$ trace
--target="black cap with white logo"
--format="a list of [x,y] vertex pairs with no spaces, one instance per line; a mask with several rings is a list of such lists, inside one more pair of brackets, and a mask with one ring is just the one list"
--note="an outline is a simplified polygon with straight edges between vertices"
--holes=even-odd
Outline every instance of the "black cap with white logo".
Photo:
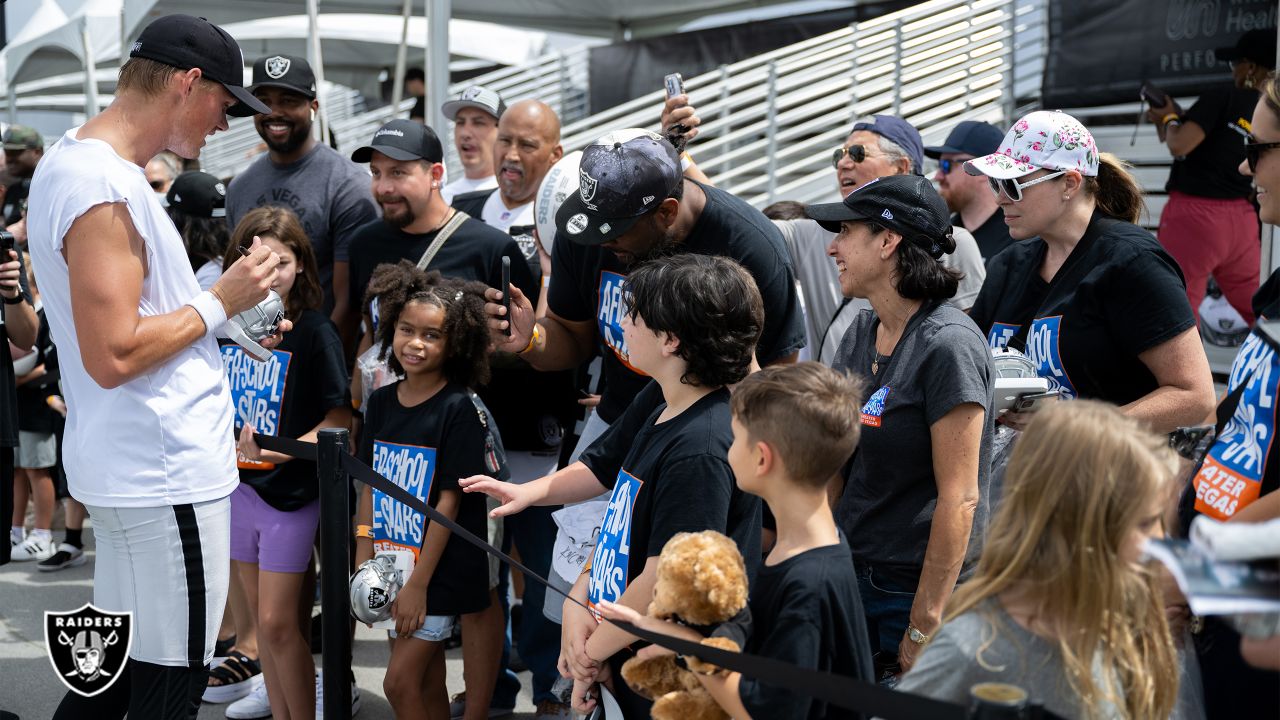
[[309,64],[304,58],[287,55],[274,55],[259,59],[254,64],[252,74],[252,84],[248,89],[253,92],[262,87],[276,87],[292,91],[311,99],[316,98],[316,84],[314,74]]
[[200,171],[191,171],[182,174],[172,183],[166,195],[169,207],[191,216],[206,218],[218,218],[225,217],[225,203],[226,191],[225,186],[216,176]]
[[898,233],[911,242],[925,249],[936,259],[954,247],[949,209],[929,180],[917,175],[894,175],[872,180],[846,196],[842,202],[809,205],[804,208],[806,216],[817,221],[827,231],[839,233],[843,221],[866,221],[875,222]]
[[397,161],[424,160],[433,163],[443,162],[443,147],[438,137],[431,128],[419,122],[406,119],[394,119],[385,124],[376,131],[369,145],[357,149],[350,155],[353,161],[359,163],[370,163],[374,150]]
[[144,58],[183,70],[199,68],[206,79],[223,85],[239,102],[228,110],[227,114],[237,117],[245,117],[270,112],[268,108],[243,87],[243,55],[236,41],[224,30],[204,19],[187,15],[175,14],[159,18],[144,28],[130,53],[130,57]]
[[633,128],[609,133],[585,148],[580,162],[578,192],[566,198],[556,214],[557,229],[570,240],[581,245],[596,245],[612,241],[632,227],[641,216],[656,208],[683,180],[680,158],[674,147],[660,135],[647,130]]

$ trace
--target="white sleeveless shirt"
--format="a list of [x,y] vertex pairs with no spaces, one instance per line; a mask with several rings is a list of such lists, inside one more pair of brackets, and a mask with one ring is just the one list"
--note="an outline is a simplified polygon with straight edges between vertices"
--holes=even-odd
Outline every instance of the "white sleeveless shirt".
[[58,354],[68,412],[63,456],[71,495],[84,504],[105,507],[149,507],[194,503],[226,497],[238,485],[230,395],[216,339],[209,333],[161,364],[114,389],[101,388],[86,372],[72,315],[67,264],[62,252],[64,237],[74,221],[95,205],[123,202],[145,246],[147,270],[137,311],[143,318],[170,313],[189,303],[201,290],[190,267],[182,239],[149,186],[142,168],[120,157],[107,143],[94,139],[76,140],[79,127],[69,130],[38,164],[30,190],[28,220],[29,245]]

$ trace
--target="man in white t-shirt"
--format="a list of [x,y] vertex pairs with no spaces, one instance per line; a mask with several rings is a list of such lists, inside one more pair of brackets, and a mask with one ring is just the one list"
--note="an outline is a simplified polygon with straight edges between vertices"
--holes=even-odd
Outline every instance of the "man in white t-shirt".
[[454,196],[497,187],[493,150],[499,121],[507,107],[499,93],[479,85],[466,88],[458,98],[444,103],[441,108],[444,116],[454,123],[454,142],[464,173],[463,177],[447,183],[439,190],[446,204],[452,203]]
[[[229,317],[260,303],[275,279],[279,257],[258,241],[207,291],[200,291],[179,235],[147,182],[142,166],[162,149],[195,159],[209,134],[227,129],[227,115],[247,116],[267,109],[242,87],[243,55],[232,36],[202,18],[172,14],[156,20],[143,30],[120,72],[113,104],[81,127],[71,129],[49,150],[34,176],[29,208],[30,248],[40,269],[48,319],[59,351],[64,393],[69,410],[64,449],[70,494],[87,507],[93,519],[97,553],[93,602],[102,610],[133,613],[129,664],[105,690],[91,698],[68,692],[55,718],[195,718],[228,589],[230,494],[237,485],[231,399],[214,333]],[[278,335],[263,344],[275,347]]]

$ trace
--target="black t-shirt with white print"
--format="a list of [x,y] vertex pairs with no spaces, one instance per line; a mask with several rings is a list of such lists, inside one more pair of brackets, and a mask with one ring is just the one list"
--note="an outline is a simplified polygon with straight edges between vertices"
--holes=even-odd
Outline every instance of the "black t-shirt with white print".
[[[490,473],[485,460],[486,433],[467,389],[450,383],[427,400],[408,408],[399,402],[396,383],[374,391],[366,405],[359,458],[382,475],[433,507],[437,506],[442,490],[455,490],[461,494],[456,523],[481,538],[486,534],[486,504],[482,494],[461,492],[457,483],[461,478]],[[489,606],[488,562],[485,553],[451,532],[427,590],[427,614],[452,615],[476,612]],[[409,551],[417,557],[429,525],[428,518],[373,489],[374,552]]]
[[[762,296],[765,316],[763,331],[756,351],[759,362],[764,365],[793,353],[805,345],[805,331],[790,258],[777,227],[761,213],[739,199],[719,189],[694,183],[706,193],[706,203],[696,224],[677,251],[729,257],[742,264],[754,278]],[[548,309],[567,321],[597,323],[603,361],[603,392],[597,412],[606,423],[615,421],[648,380],[644,374],[626,364],[627,353],[620,322],[625,310],[623,283],[629,269],[613,252],[600,246],[583,246],[559,232],[552,248],[552,275]]]
[[[310,432],[334,408],[350,406],[349,381],[341,341],[336,328],[326,316],[316,310],[304,310],[290,332],[284,333],[270,360],[260,363],[234,342],[223,341],[220,350],[232,395],[237,431],[247,422],[260,434],[293,439]],[[280,511],[295,511],[319,496],[315,462],[297,458],[278,465],[251,462],[240,458],[240,480],[253,488],[264,501]]]
[[[7,331],[4,320],[6,315],[17,311],[17,305],[0,304],[0,447],[18,447],[18,419],[16,387],[16,378],[14,372]],[[29,304],[32,302],[27,280],[27,268],[21,252],[18,252],[20,297]],[[12,262],[6,251],[0,259],[0,264]]]
[[[1032,324],[1025,336],[1026,353],[1053,388],[1061,388],[1068,398],[1093,398],[1123,406],[1157,389],[1156,378],[1137,356],[1194,326],[1194,319],[1185,292],[1185,284],[1179,266],[1146,230],[1125,222],[1108,220],[1109,226],[1091,243],[1080,241],[1058,273],[1073,267],[1077,281],[1054,288],[1048,298],[1049,285],[1039,276],[1047,246],[1040,238],[1019,242],[990,261],[987,278],[970,314],[993,347],[1003,347],[1028,321]],[[1105,218],[1096,212],[1089,228]]]

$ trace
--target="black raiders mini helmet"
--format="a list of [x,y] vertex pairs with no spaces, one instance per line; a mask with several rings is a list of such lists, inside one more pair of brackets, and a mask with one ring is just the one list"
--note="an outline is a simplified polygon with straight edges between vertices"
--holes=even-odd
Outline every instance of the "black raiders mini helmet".
[[350,586],[350,598],[353,617],[367,625],[389,619],[391,615],[391,606],[396,598],[401,587],[401,579],[392,559],[383,554],[365,562],[352,574]]

